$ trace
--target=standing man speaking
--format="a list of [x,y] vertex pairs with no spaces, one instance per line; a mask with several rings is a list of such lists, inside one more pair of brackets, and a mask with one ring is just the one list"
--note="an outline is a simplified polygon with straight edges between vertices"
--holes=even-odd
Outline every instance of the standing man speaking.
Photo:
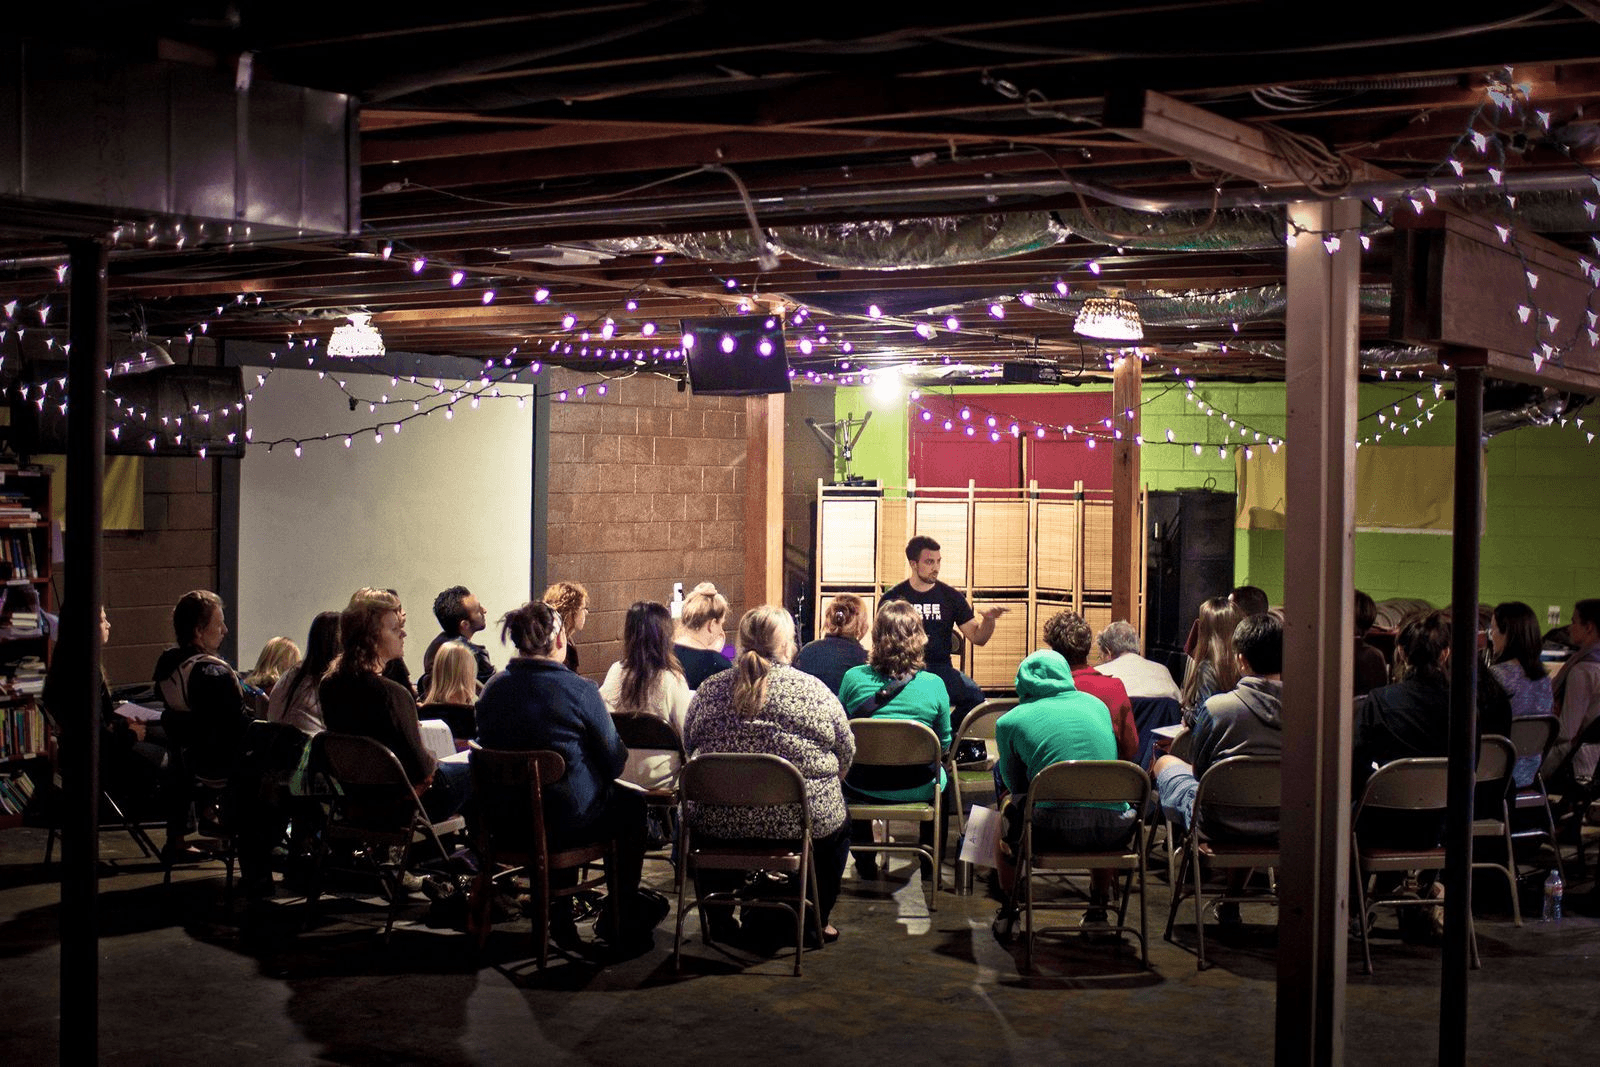
[[902,600],[913,605],[920,615],[928,639],[924,656],[927,669],[944,680],[953,706],[953,722],[958,723],[964,714],[983,701],[985,695],[971,679],[954,668],[951,658],[953,629],[959,629],[965,639],[978,647],[986,644],[993,634],[996,619],[1008,610],[1002,606],[993,606],[977,616],[965,597],[951,586],[938,580],[942,557],[939,543],[929,537],[918,535],[906,544],[906,556],[912,572],[911,577],[885,592],[883,601]]

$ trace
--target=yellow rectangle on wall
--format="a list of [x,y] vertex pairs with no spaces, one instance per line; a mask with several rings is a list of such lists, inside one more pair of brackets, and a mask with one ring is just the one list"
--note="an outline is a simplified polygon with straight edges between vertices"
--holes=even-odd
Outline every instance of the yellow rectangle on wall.
[[[1407,447],[1369,447],[1356,450],[1356,497],[1355,526],[1362,529],[1449,532],[1453,529],[1454,483],[1454,446],[1411,446]],[[1238,499],[1236,529],[1285,529],[1285,517],[1287,445],[1274,452],[1257,447],[1248,460],[1240,450],[1235,457]]]
[[[143,456],[106,456],[104,464],[102,529],[107,530],[144,530],[143,495]],[[67,490],[66,460],[64,456],[39,455],[35,461],[52,467],[52,518],[64,531]]]

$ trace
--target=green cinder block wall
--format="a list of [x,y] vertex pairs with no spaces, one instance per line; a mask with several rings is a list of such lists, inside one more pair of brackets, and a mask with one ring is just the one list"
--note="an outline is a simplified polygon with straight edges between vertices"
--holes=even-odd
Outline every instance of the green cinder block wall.
[[[1586,432],[1600,432],[1600,410],[1581,427],[1522,428],[1497,435],[1488,443],[1485,524],[1481,542],[1480,597],[1487,604],[1514,599],[1529,602],[1542,620],[1553,605],[1566,622],[1576,599],[1600,596],[1600,440],[1589,444]],[[1240,384],[1197,382],[1192,402],[1182,382],[1151,379],[1144,384],[1142,476],[1151,490],[1205,487],[1234,492],[1236,481],[1231,444],[1285,434],[1285,389],[1281,383]],[[1355,585],[1379,600],[1413,596],[1443,607],[1450,601],[1451,537],[1437,534],[1357,531],[1354,542]],[[1358,413],[1365,449],[1453,445],[1455,412],[1449,402],[1436,402],[1428,382],[1363,384],[1358,395]],[[874,412],[856,450],[851,473],[898,487],[906,482],[908,456],[908,427],[906,403],[880,405],[866,388],[838,388],[835,417]],[[1263,587],[1275,604],[1283,601],[1284,532],[1237,530],[1234,580]],[[958,387],[959,394],[1051,392],[1051,387]],[[1401,435],[1386,424],[1392,417],[1408,424],[1430,409],[1435,418]],[[1221,416],[1203,414],[1201,403],[1234,419],[1230,428]],[[1077,387],[1084,392],[1110,392],[1107,385]],[[1165,444],[1168,428],[1182,444]],[[1203,445],[1198,456],[1188,441]]]

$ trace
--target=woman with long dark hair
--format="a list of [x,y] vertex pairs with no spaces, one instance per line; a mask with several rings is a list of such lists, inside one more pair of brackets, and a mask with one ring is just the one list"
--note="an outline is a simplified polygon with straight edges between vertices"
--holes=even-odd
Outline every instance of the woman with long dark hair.
[[1353,768],[1358,791],[1374,768],[1401,758],[1446,756],[1447,749],[1450,695],[1451,618],[1446,612],[1437,610],[1413,616],[1404,622],[1397,636],[1396,652],[1400,681],[1374,689],[1356,703]]
[[1521,717],[1551,714],[1554,706],[1553,686],[1541,662],[1542,638],[1536,613],[1530,605],[1522,602],[1505,602],[1494,606],[1489,633],[1489,669],[1509,698],[1512,717]]
[[[612,664],[600,688],[600,695],[613,715],[647,715],[666,721],[681,738],[686,714],[692,697],[673,645],[674,625],[668,608],[659,602],[639,601],[630,606],[624,620],[623,659]],[[676,753],[655,749],[630,750],[628,765],[620,777],[648,789],[671,784],[676,778],[679,763]]]
[[[749,610],[740,622],[735,668],[709,677],[698,689],[687,716],[685,739],[690,758],[707,753],[766,753],[782,756],[803,775],[810,806],[820,910],[826,940],[838,937],[838,931],[828,924],[849,852],[849,826],[840,782],[854,758],[855,744],[842,705],[821,681],[789,666],[794,653],[794,622],[787,611],[771,604]],[[798,811],[781,808],[710,809],[696,813],[695,833],[719,840],[787,840],[800,838],[801,828]],[[726,941],[737,935],[737,924],[717,908],[713,914],[714,937]],[[702,878],[702,884],[713,889],[714,878]]]
[[305,658],[301,663],[287,671],[274,687],[268,704],[267,719],[274,722],[287,722],[311,736],[326,729],[319,699],[319,685],[339,650],[339,612],[323,612],[314,617],[307,636]]

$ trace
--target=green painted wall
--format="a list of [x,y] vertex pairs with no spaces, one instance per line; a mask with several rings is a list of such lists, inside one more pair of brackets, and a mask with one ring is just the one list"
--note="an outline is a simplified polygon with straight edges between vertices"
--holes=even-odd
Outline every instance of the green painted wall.
[[[1481,543],[1480,596],[1487,603],[1515,599],[1529,602],[1543,620],[1548,607],[1558,605],[1565,621],[1575,600],[1600,595],[1600,440],[1588,444],[1585,430],[1570,423],[1566,428],[1520,429],[1494,436],[1487,447],[1486,525]],[[1149,380],[1144,386],[1142,474],[1150,489],[1165,490],[1206,486],[1227,492],[1235,489],[1234,459],[1227,445],[1241,441],[1241,432],[1189,402],[1183,384]],[[1357,532],[1354,545],[1356,585],[1380,601],[1393,597],[1416,597],[1441,606],[1449,603],[1451,538],[1443,535]],[[1424,383],[1362,385],[1357,399],[1363,437],[1382,432],[1383,440],[1362,447],[1392,448],[1453,444],[1453,407],[1424,392],[1422,409],[1412,397]],[[875,412],[857,448],[852,473],[896,486],[905,485],[908,456],[906,405],[878,406],[865,388],[839,388],[836,395],[837,414]],[[1283,384],[1198,383],[1195,393],[1206,404],[1231,416],[1240,427],[1267,436],[1285,433]],[[1275,604],[1283,601],[1284,532],[1240,530],[1236,535],[1236,582],[1262,586]],[[1402,435],[1377,422],[1376,414],[1393,417],[1396,404],[1402,421],[1413,421],[1431,406],[1436,417]],[[1016,393],[1023,389],[1005,386],[960,388],[959,394]],[[1199,456],[1190,445],[1165,444],[1168,428],[1179,442],[1201,442]],[[1106,392],[1110,386],[1085,386],[1085,391]],[[1600,414],[1586,427],[1600,432]]]

